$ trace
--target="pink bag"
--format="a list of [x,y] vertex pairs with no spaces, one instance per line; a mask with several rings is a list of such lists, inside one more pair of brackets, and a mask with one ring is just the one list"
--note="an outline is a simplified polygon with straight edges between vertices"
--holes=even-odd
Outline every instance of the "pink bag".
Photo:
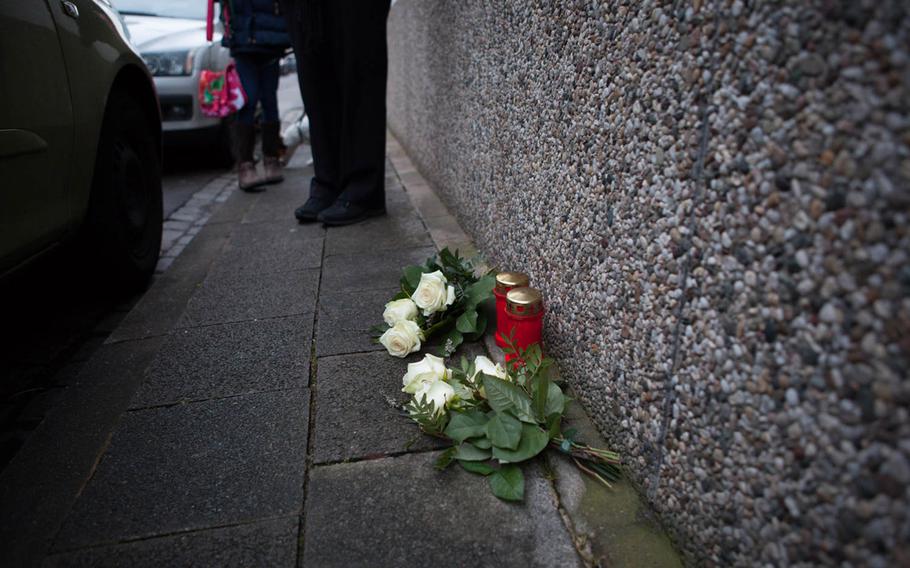
[[213,117],[225,117],[241,109],[247,98],[233,62],[230,62],[224,72],[204,70],[201,72],[199,84],[199,100],[202,113],[206,116]]

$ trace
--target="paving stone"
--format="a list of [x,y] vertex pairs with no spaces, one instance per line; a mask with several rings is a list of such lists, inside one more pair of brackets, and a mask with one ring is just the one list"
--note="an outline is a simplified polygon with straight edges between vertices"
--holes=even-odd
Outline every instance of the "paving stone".
[[382,314],[386,303],[397,293],[398,287],[387,289],[336,293],[330,292],[320,294],[316,348],[317,356],[332,355],[380,350],[384,350],[383,346],[373,342],[370,333],[370,328],[375,325],[383,324]]
[[166,334],[174,327],[181,317],[189,300],[206,276],[212,262],[219,254],[227,242],[231,227],[224,225],[216,225],[208,227],[191,242],[181,256],[174,261],[165,274],[157,275],[151,287],[123,319],[119,326],[107,339],[108,343]]
[[394,358],[383,352],[318,358],[315,417],[314,448],[315,462],[320,463],[356,459],[406,451],[441,447],[441,441],[420,434],[416,425],[392,405],[407,402],[409,396],[401,392],[401,378],[406,370],[407,363],[420,360],[424,355],[414,354],[405,359]]
[[288,174],[283,183],[269,187],[266,191],[260,194],[256,194],[258,198],[254,204],[247,212],[243,219],[244,223],[278,222],[297,223],[294,214],[294,210],[305,202],[309,194],[309,181],[313,169],[309,167]]
[[178,326],[185,327],[312,313],[315,309],[315,300],[319,277],[319,269],[279,273],[236,276],[214,274],[205,280],[191,299]]
[[0,474],[0,540],[3,544],[3,564],[11,566],[37,565],[46,553],[66,514],[90,475],[118,420],[142,381],[147,367],[164,340],[161,336],[147,339],[102,346],[71,382],[59,402],[32,433],[27,443]]
[[202,565],[223,567],[246,566],[295,566],[299,522],[297,517],[286,517],[230,527],[211,529],[114,545],[87,549],[51,556],[42,565],[49,568],[62,567],[128,567],[194,566]]
[[134,408],[268,391],[308,386],[313,315],[306,315],[175,330],[170,336],[149,370],[149,376],[130,405]]
[[[302,239],[294,243],[288,242],[277,242],[272,246],[261,245],[253,246],[240,246],[228,245],[212,267],[212,272],[220,277],[234,275],[266,274],[292,271],[310,268],[320,268],[322,260],[323,239]],[[266,224],[259,224],[252,227],[262,227]]]
[[237,224],[232,231],[230,245],[237,247],[256,247],[260,248],[269,247],[289,248],[298,247],[303,243],[311,239],[323,239],[326,234],[326,229],[320,224],[316,223],[302,224],[291,218],[288,222],[260,224]]
[[369,241],[364,241],[362,249],[371,252],[326,257],[323,268],[322,289],[336,291],[350,291],[393,288],[399,285],[402,270],[405,266],[424,263],[427,258],[435,254],[436,249],[432,247],[423,247],[390,251],[375,252],[370,249]]
[[[525,502],[519,504],[500,501],[492,495],[485,478],[468,473],[456,465],[439,472],[432,466],[439,453],[433,452],[360,462],[318,467],[311,473],[305,519],[304,566],[322,567],[361,566],[451,566],[544,567],[581,565],[569,534],[562,522],[552,488],[536,464],[525,465]],[[343,530],[339,530],[338,519],[344,519]]]
[[432,246],[433,242],[416,213],[408,216],[392,216],[388,215],[374,218],[359,224],[332,228],[327,231],[326,246],[326,256],[341,254],[352,254],[364,250],[364,243],[369,243],[369,249],[374,251],[391,250],[424,246]]
[[258,519],[299,514],[301,505],[307,434],[308,394],[305,388],[259,394],[131,412],[125,415],[103,459],[64,523],[55,543],[55,550],[59,551],[216,526],[222,526]]

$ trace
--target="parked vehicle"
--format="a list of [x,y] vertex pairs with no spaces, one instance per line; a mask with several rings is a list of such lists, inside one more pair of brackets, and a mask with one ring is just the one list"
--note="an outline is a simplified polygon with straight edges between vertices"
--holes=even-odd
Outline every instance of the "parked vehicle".
[[230,52],[219,43],[223,31],[220,22],[216,22],[213,42],[207,42],[205,32],[206,2],[202,0],[113,0],[114,5],[122,15],[133,43],[141,54],[154,78],[160,100],[166,149],[172,146],[191,145],[195,148],[204,147],[227,165],[232,159],[226,119],[204,116],[200,110],[198,95],[200,74],[204,70],[224,71],[230,61]]
[[134,288],[144,286],[155,269],[160,249],[162,221],[161,154],[161,122],[153,81],[140,55],[132,49],[118,15],[106,0],[21,1],[7,0],[0,2],[0,146],[0,276],[7,275],[56,246],[75,237],[80,248],[113,285]]

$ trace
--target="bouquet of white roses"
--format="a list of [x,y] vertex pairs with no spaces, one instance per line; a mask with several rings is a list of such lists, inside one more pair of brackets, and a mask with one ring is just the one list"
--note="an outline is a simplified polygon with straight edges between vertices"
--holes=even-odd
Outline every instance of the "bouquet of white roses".
[[465,339],[476,340],[483,335],[487,322],[486,314],[481,308],[482,303],[493,295],[494,277],[489,273],[480,277],[476,276],[474,266],[467,260],[460,257],[458,251],[452,252],[445,248],[435,256],[428,259],[424,265],[407,266],[404,270],[400,282],[401,291],[386,304],[383,317],[387,326],[373,326],[372,333],[391,355],[404,358],[409,354],[420,350],[422,343],[435,335],[444,333],[440,349],[442,356],[450,355]]
[[409,364],[403,379],[403,391],[414,396],[404,409],[425,433],[449,440],[454,444],[442,454],[435,466],[442,470],[456,460],[467,471],[488,477],[493,494],[504,500],[521,501],[524,493],[524,476],[517,464],[532,459],[548,446],[569,455],[580,469],[608,486],[620,476],[618,454],[576,442],[574,430],[561,431],[562,418],[569,401],[558,384],[549,378],[548,369],[553,361],[544,357],[538,345],[532,345],[526,350],[518,350],[510,343],[506,350],[516,355],[517,364],[507,370],[483,356],[477,356],[472,364],[462,357],[460,369],[448,369],[441,358],[427,354],[421,362]]

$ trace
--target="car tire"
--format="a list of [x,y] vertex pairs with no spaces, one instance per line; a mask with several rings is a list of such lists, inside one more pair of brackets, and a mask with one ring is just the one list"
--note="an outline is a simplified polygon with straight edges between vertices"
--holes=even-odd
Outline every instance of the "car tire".
[[126,93],[114,92],[110,96],[101,131],[85,228],[87,255],[93,262],[96,276],[113,290],[131,292],[142,290],[147,286],[156,267],[160,252],[163,218],[161,167],[153,121],[146,116],[139,104]]

